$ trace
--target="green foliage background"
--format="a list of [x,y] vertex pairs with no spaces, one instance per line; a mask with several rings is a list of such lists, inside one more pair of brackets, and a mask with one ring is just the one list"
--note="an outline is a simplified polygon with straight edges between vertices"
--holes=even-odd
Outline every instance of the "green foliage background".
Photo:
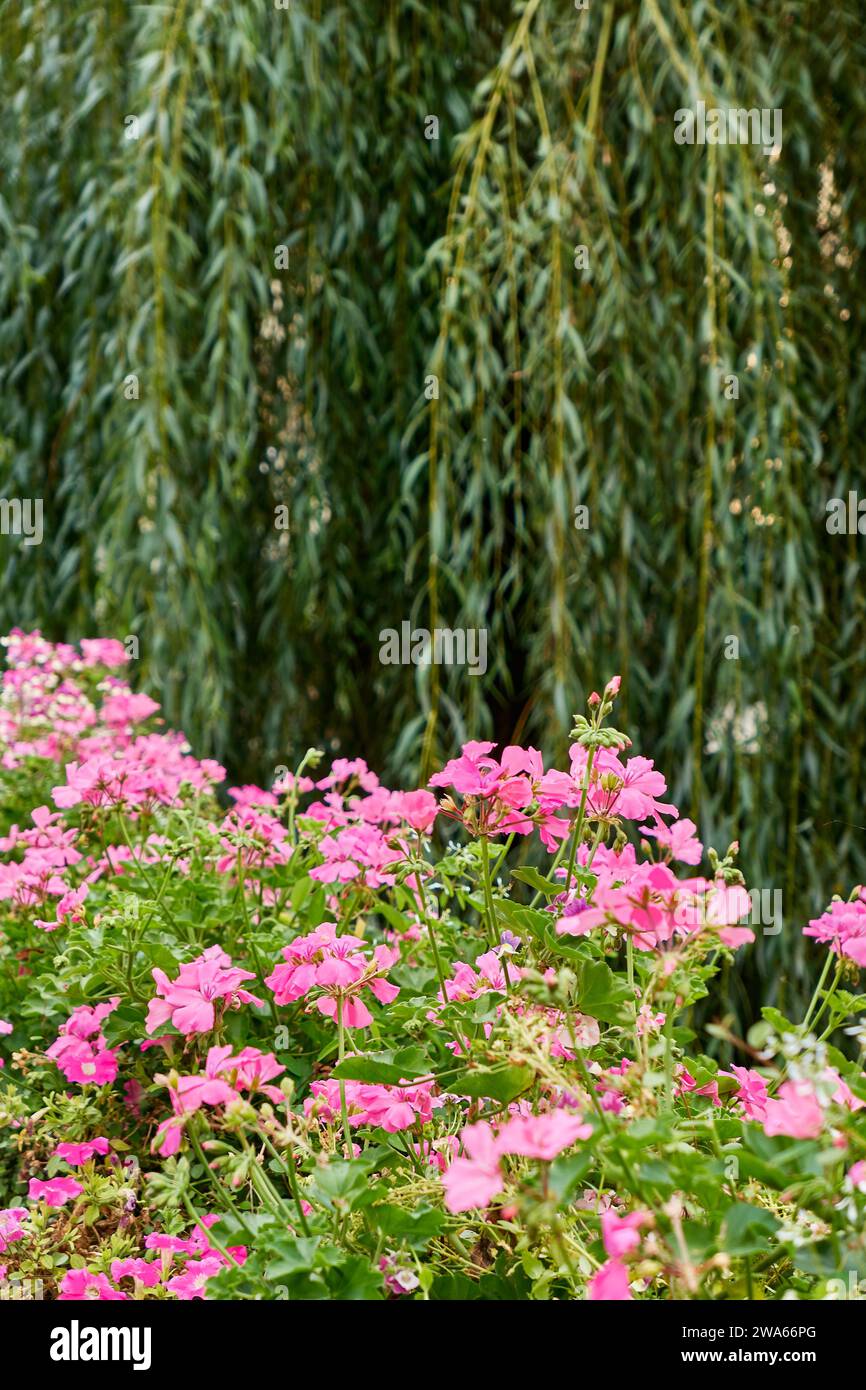
[[[862,485],[864,322],[857,281],[866,230],[862,172],[866,115],[862,13],[858,0],[711,4],[681,0],[529,0],[525,4],[344,0],[246,3],[2,0],[0,414],[2,494],[45,499],[45,543],[0,542],[2,624],[39,625],[51,638],[137,634],[139,675],[202,753],[221,756],[234,776],[265,780],[313,743],[356,755],[405,785],[470,735],[529,740],[562,755],[573,710],[615,670],[624,676],[624,726],[669,775],[672,797],[720,848],[739,835],[750,883],[784,891],[786,930],[760,940],[754,956],[777,1001],[802,982],[802,919],[866,875],[860,794],[866,696],[861,538],[827,535],[826,502]],[[402,622],[489,630],[488,674],[379,665],[379,631]],[[785,139],[777,162],[757,146],[676,146],[673,113],[700,100],[723,107],[782,107]],[[725,399],[723,377],[738,374],[739,400]],[[289,270],[274,270],[276,246],[289,247]],[[589,248],[589,271],[574,268],[577,244]],[[574,527],[575,505],[589,507],[589,529]],[[427,375],[440,378],[439,400],[425,398]],[[439,140],[423,136],[428,115],[439,117]],[[279,505],[288,506],[289,531],[274,529]],[[130,372],[139,377],[138,401],[123,392]],[[730,635],[739,637],[739,660],[723,655]]]

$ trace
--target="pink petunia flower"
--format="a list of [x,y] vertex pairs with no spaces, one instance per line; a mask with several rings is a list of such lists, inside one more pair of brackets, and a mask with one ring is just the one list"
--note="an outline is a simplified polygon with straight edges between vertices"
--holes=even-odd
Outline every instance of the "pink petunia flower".
[[75,1179],[66,1177],[60,1177],[46,1180],[29,1179],[28,1195],[31,1200],[44,1200],[49,1207],[60,1207],[80,1195],[84,1190],[83,1186]]
[[80,1143],[61,1142],[54,1151],[53,1156],[60,1157],[73,1166],[80,1166],[87,1162],[94,1154],[107,1155],[110,1150],[109,1141],[103,1137],[98,1137],[92,1141]]
[[29,1213],[26,1208],[16,1207],[14,1208],[0,1209],[0,1254],[4,1254],[10,1243],[23,1238],[27,1233],[22,1223],[29,1219]]
[[72,1269],[65,1273],[61,1282],[58,1301],[127,1301],[127,1295],[114,1289],[104,1274],[95,1274],[86,1269]]

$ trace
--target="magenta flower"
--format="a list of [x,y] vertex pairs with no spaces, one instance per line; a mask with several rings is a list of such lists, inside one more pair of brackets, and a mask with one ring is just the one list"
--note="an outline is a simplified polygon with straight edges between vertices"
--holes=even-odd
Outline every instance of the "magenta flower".
[[205,1297],[207,1282],[224,1267],[224,1262],[215,1255],[199,1260],[188,1260],[181,1275],[174,1276],[166,1282],[165,1288],[182,1301],[188,1301]]
[[384,973],[398,957],[398,951],[385,946],[377,946],[368,958],[357,938],[350,936],[337,937],[334,923],[323,923],[314,931],[298,938],[283,949],[284,963],[278,963],[264,982],[273,992],[278,1005],[293,1002],[316,990],[323,991],[315,1000],[315,1007],[326,1016],[341,1020],[345,1027],[367,1027],[372,1021],[372,1016],[359,995],[365,987],[383,1004],[393,1002],[400,989],[383,978]]
[[157,985],[157,996],[150,1001],[145,1028],[149,1035],[169,1021],[184,1036],[212,1031],[216,1022],[215,1002],[225,1000],[223,1008],[237,1008],[242,1002],[263,1006],[263,1001],[240,987],[241,981],[255,979],[254,973],[232,966],[231,958],[216,944],[191,962],[181,966],[177,979],[173,982],[156,966],[151,973]]
[[828,945],[835,954],[846,957],[861,967],[866,967],[866,903],[862,896],[849,903],[838,900],[832,902],[829,907],[820,917],[810,920],[808,927],[804,928],[803,934],[814,938]]
[[80,1166],[87,1162],[94,1154],[107,1155],[110,1150],[109,1141],[103,1137],[98,1137],[92,1141],[81,1143],[60,1143],[54,1151],[53,1156],[62,1158],[72,1166]]
[[747,1118],[761,1122],[765,1119],[768,1096],[768,1087],[765,1079],[758,1071],[732,1064],[730,1072],[720,1071],[720,1075],[732,1076],[740,1085],[733,1098],[740,1103]]
[[72,1269],[65,1273],[61,1282],[58,1301],[79,1301],[83,1300],[102,1301],[127,1301],[127,1295],[114,1289],[104,1274],[95,1274],[86,1269]]
[[73,1178],[54,1178],[47,1180],[29,1179],[28,1195],[31,1200],[44,1200],[48,1206],[59,1207],[80,1195],[84,1190],[83,1185]]
[[[425,1123],[432,1118],[433,1109],[444,1104],[444,1100],[432,1095],[433,1081],[401,1086],[363,1083],[349,1080],[344,1083],[350,1124],[358,1126],[380,1127],[390,1134],[405,1130],[419,1123]],[[339,1081],[330,1079],[311,1083],[311,1095],[304,1101],[304,1112],[309,1117],[329,1122],[339,1120],[341,1103]]]
[[60,1028],[58,1037],[45,1054],[55,1061],[67,1080],[81,1084],[109,1084],[116,1078],[118,1067],[115,1049],[109,1049],[101,1031],[101,1022],[116,1009],[120,1001],[119,995],[97,1006],[80,1006]]
[[695,835],[696,827],[695,823],[689,819],[676,820],[668,827],[656,812],[654,816],[655,823],[653,827],[641,826],[639,832],[643,836],[656,839],[659,847],[666,851],[670,859],[693,866],[699,864],[703,855],[703,845]]
[[5,1209],[0,1209],[0,1254],[4,1254],[10,1243],[26,1236],[26,1231],[22,1223],[30,1217],[27,1209],[19,1207]]
[[148,1261],[142,1258],[129,1257],[124,1259],[116,1259],[112,1261],[110,1269],[112,1279],[116,1283],[125,1277],[130,1277],[145,1287],[152,1288],[158,1286],[162,1279],[161,1261]]

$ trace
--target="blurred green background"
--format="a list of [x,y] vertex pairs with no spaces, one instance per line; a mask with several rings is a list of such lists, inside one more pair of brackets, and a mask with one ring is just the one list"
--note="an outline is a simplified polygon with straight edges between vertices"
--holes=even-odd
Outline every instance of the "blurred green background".
[[[806,988],[802,922],[866,875],[866,816],[860,796],[866,702],[861,536],[827,534],[827,501],[864,490],[864,315],[858,280],[866,230],[864,41],[860,3],[687,4],[674,0],[500,3],[250,3],[0,2],[2,181],[0,192],[0,475],[2,495],[45,499],[43,544],[0,538],[2,627],[39,625],[50,638],[135,634],[141,651],[135,674],[201,753],[221,757],[234,778],[265,782],[313,743],[366,760],[392,784],[410,785],[468,736],[529,741],[562,758],[573,711],[615,671],[624,676],[620,723],[667,774],[672,798],[721,850],[738,835],[750,885],[784,891],[785,930],[760,939],[730,997],[736,1010],[759,976],[763,998],[783,1005]],[[488,672],[379,664],[379,632],[403,623],[488,631]],[[696,104],[782,109],[784,136],[778,159],[759,146],[677,146],[674,113]]]

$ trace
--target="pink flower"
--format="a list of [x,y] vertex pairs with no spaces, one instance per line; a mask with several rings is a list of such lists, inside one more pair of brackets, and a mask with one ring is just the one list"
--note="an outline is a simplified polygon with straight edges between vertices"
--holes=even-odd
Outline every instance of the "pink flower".
[[860,896],[852,902],[833,901],[825,912],[820,917],[810,920],[809,926],[804,929],[804,934],[829,945],[834,953],[851,959],[859,966],[866,967],[866,903]]
[[157,996],[150,1001],[145,1030],[150,1034],[169,1021],[185,1036],[211,1031],[215,1025],[215,1001],[226,1000],[225,1008],[236,1008],[241,1002],[263,1006],[263,1001],[239,986],[242,981],[256,978],[254,973],[232,966],[231,958],[216,944],[191,962],[181,966],[177,979],[172,982],[158,966],[151,971],[157,986]]
[[821,1079],[834,1087],[831,1098],[834,1103],[848,1108],[852,1112],[856,1112],[866,1107],[866,1101],[856,1096],[838,1072],[833,1067],[826,1067],[821,1074]]
[[98,638],[96,639],[82,639],[80,643],[85,666],[96,666],[117,667],[126,664],[129,659],[126,649],[121,641],[109,638]]
[[445,1194],[445,1206],[449,1212],[454,1213],[485,1206],[504,1188],[504,1180],[499,1164],[500,1149],[489,1123],[481,1121],[463,1129],[461,1139],[467,1156],[456,1157],[442,1177]]
[[612,1257],[589,1280],[587,1288],[587,1298],[591,1301],[632,1301],[626,1266],[619,1260]]
[[665,1023],[665,1014],[660,1012],[654,1015],[649,1005],[643,1004],[636,1017],[636,1028],[639,1036],[643,1036],[659,1030]]
[[104,1301],[118,1301],[127,1300],[127,1295],[114,1289],[105,1275],[92,1273],[86,1269],[71,1269],[64,1274],[60,1287],[59,1301],[79,1301],[83,1300]]
[[108,1048],[101,1031],[101,1022],[116,1009],[120,1001],[119,995],[95,1007],[80,1006],[60,1028],[58,1037],[45,1054],[55,1061],[67,1080],[83,1084],[103,1085],[113,1082],[117,1074],[116,1050]]
[[80,1195],[84,1190],[83,1185],[73,1178],[54,1178],[47,1180],[29,1179],[28,1197],[33,1201],[44,1200],[48,1206],[59,1207]]
[[60,1143],[54,1151],[53,1156],[62,1158],[69,1164],[73,1166],[80,1166],[87,1162],[94,1154],[107,1155],[110,1149],[109,1141],[103,1137],[98,1137],[92,1141],[81,1143]]
[[602,1238],[607,1255],[616,1260],[636,1249],[640,1243],[639,1229],[651,1220],[649,1213],[643,1212],[633,1212],[621,1217],[611,1209],[602,1212],[601,1221]]
[[184,1133],[183,1119],[171,1118],[160,1123],[151,1145],[151,1152],[166,1157],[170,1157],[179,1151]]
[[372,1015],[358,995],[366,987],[380,1003],[391,1003],[400,989],[383,978],[384,973],[399,956],[399,952],[387,946],[376,946],[371,958],[364,953],[361,943],[353,936],[337,937],[334,923],[323,923],[311,933],[298,938],[283,949],[284,963],[278,963],[264,982],[273,990],[277,1004],[289,1003],[319,989],[324,992],[315,1000],[315,1006],[323,1015],[342,1022],[347,1027],[367,1027],[372,1021]]
[[689,819],[677,820],[667,827],[656,812],[654,827],[640,826],[640,834],[655,839],[662,849],[667,850],[670,858],[679,862],[694,865],[700,864],[703,853],[703,846],[695,836],[696,824]]
[[589,1138],[592,1133],[592,1126],[583,1122],[582,1117],[558,1109],[539,1115],[518,1116],[508,1121],[498,1132],[496,1143],[499,1153],[520,1155],[549,1162],[577,1140]]
[[0,1254],[4,1253],[11,1242],[22,1238],[26,1235],[26,1231],[22,1223],[29,1219],[29,1212],[26,1208],[14,1207],[16,1208],[0,1209]]
[[[418,1119],[423,1124],[431,1119],[434,1107],[444,1103],[441,1099],[432,1097],[433,1081],[403,1086],[371,1084],[348,1080],[344,1083],[350,1125],[380,1127],[391,1133],[411,1128]],[[309,1117],[329,1122],[339,1118],[341,1102],[339,1082],[334,1078],[311,1083],[311,1095],[304,1101],[304,1112]]]
[[125,1277],[131,1277],[144,1286],[152,1288],[160,1284],[162,1273],[160,1261],[146,1261],[145,1259],[128,1257],[124,1259],[114,1259],[111,1264],[111,1278],[116,1282]]
[[438,812],[438,804],[435,797],[428,790],[420,789],[415,791],[399,794],[399,808],[402,819],[413,829],[426,834],[432,827]]
[[224,1267],[223,1263],[217,1256],[208,1256],[200,1260],[188,1260],[181,1275],[176,1276],[167,1281],[164,1287],[182,1301],[188,1301],[205,1297],[207,1281]]
[[768,1088],[766,1080],[755,1070],[733,1065],[730,1072],[721,1072],[720,1075],[732,1076],[739,1082],[739,1089],[736,1093],[734,1099],[740,1102],[747,1117],[762,1122],[766,1116],[766,1107],[768,1099]]
[[765,1133],[769,1136],[781,1135],[798,1139],[813,1139],[819,1136],[823,1127],[823,1114],[813,1089],[808,1082],[787,1081],[780,1086],[778,1099],[771,1099],[766,1102],[763,1126]]
[[[847,1174],[847,1179],[851,1187],[862,1192],[866,1192],[866,1161],[859,1160],[852,1165]],[[2,1245],[0,1245],[0,1250],[2,1250]]]

